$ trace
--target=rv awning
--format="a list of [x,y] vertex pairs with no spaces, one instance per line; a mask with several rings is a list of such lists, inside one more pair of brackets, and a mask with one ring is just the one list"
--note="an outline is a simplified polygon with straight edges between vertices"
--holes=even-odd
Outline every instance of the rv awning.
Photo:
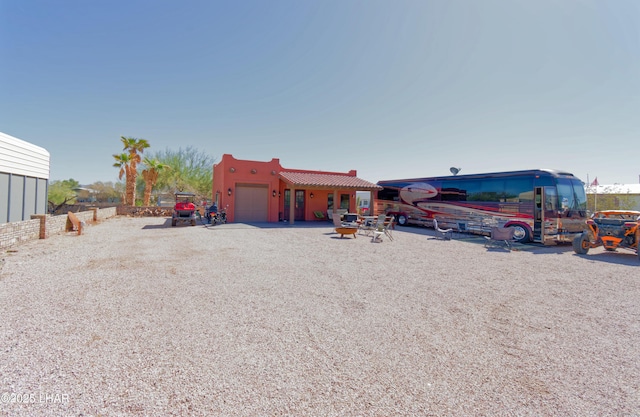
[[372,191],[382,189],[382,187],[354,176],[347,175],[333,174],[307,173],[285,171],[281,171],[280,176],[281,180],[290,185],[301,188],[332,189],[349,189],[365,191],[368,190]]

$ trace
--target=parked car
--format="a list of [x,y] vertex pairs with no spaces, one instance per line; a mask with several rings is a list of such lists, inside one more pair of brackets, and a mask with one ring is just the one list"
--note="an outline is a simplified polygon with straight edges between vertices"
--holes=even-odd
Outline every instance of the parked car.
[[195,203],[194,205],[195,194],[186,192],[175,192],[175,203],[172,216],[172,226],[176,226],[178,222],[188,222],[192,226],[196,226]]
[[585,229],[582,234],[577,235],[573,241],[573,249],[578,254],[587,254],[590,249],[602,246],[609,251],[614,251],[620,248],[636,252],[640,261],[640,251],[637,244],[640,240],[640,211],[616,210],[597,211],[586,222]]

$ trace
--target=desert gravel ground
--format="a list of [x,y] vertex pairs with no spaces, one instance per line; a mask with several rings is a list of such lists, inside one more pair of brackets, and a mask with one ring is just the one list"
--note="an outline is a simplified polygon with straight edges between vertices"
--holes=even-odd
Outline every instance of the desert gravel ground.
[[393,242],[373,243],[366,236],[340,239],[329,224],[185,226],[172,228],[166,218],[115,218],[87,228],[81,237],[70,233],[16,246],[0,256],[0,412],[4,416],[607,416],[640,416],[640,263],[634,253],[593,251],[586,256],[575,255],[570,247],[518,246],[517,251],[487,250],[479,237],[437,241],[429,228],[398,228]]

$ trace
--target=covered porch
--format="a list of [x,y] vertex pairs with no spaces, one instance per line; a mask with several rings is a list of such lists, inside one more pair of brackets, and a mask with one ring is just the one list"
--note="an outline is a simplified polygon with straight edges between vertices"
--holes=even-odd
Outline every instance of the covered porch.
[[278,174],[280,178],[279,203],[279,221],[289,221],[292,225],[296,221],[312,221],[323,220],[315,214],[320,213],[330,220],[333,211],[348,212],[357,212],[356,191],[368,191],[370,195],[370,201],[374,200],[375,194],[381,187],[373,183],[361,179],[353,175],[305,172],[299,171],[282,171]]

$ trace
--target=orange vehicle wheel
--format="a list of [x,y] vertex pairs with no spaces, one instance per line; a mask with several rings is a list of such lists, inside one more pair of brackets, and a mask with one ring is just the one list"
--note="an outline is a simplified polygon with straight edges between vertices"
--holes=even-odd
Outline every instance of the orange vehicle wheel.
[[580,254],[587,254],[591,246],[587,233],[583,233],[576,236],[573,241],[573,248],[575,253]]

